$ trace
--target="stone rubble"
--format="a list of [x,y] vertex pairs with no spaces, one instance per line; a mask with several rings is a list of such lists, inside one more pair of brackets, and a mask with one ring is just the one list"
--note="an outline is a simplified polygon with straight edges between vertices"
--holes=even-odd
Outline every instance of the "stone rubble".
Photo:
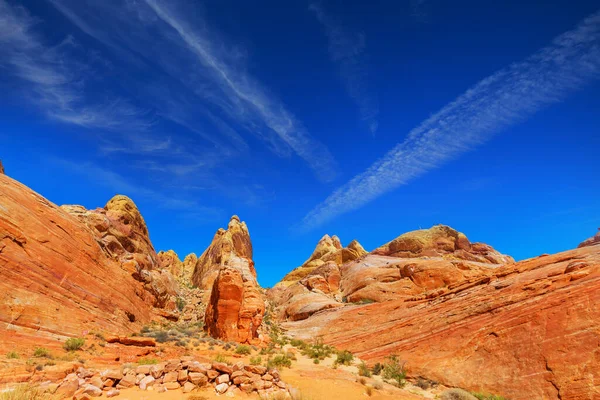
[[78,400],[82,400],[100,396],[113,397],[119,396],[122,390],[137,387],[142,390],[154,391],[161,393],[168,391],[181,389],[183,393],[189,393],[198,389],[212,386],[216,393],[232,395],[243,392],[249,393],[256,392],[263,397],[278,392],[291,399],[288,385],[281,381],[279,373],[276,369],[269,369],[263,366],[245,365],[242,361],[232,365],[218,362],[208,363],[201,363],[188,356],[179,358],[161,362],[154,365],[143,365],[135,366],[125,365],[120,368],[114,368],[98,371],[81,367],[74,373],[70,374],[59,383],[55,393],[60,398]]

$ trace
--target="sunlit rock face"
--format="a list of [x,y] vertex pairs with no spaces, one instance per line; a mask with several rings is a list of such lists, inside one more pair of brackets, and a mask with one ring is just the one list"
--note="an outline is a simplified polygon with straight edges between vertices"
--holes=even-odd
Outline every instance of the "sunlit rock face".
[[211,336],[225,340],[243,343],[253,343],[259,339],[258,329],[262,323],[265,310],[265,299],[256,279],[256,273],[252,256],[252,246],[247,226],[236,216],[232,216],[227,229],[219,229],[216,233],[211,244],[199,258],[192,276],[192,283],[210,293],[205,315],[205,328]]

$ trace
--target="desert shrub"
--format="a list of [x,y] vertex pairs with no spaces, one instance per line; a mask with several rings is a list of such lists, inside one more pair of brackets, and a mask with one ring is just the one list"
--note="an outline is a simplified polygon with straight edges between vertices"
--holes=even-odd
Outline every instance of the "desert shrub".
[[441,400],[477,400],[477,398],[472,395],[468,392],[464,390],[456,388],[452,389],[450,389],[443,392],[441,396]]
[[290,343],[293,347],[299,348],[297,349],[302,349],[307,346],[307,342],[306,344],[304,341],[297,339],[292,339],[291,338]]
[[155,332],[153,336],[158,343],[164,343],[168,341],[169,339],[169,337],[168,332],[164,331],[157,331],[159,332]]
[[337,357],[335,362],[338,364],[345,365],[351,365],[352,362],[354,358],[353,354],[347,350],[344,350],[337,353]]
[[85,343],[85,339],[81,338],[70,338],[64,343],[63,348],[68,351],[73,351],[80,350],[83,346]]
[[323,360],[333,354],[335,350],[332,346],[327,345],[323,343],[322,338],[317,338],[313,344],[307,345],[301,350],[303,355],[313,359]]
[[377,381],[376,380],[373,384],[373,388],[377,390],[379,390],[383,389],[383,384],[381,382]]
[[6,356],[9,359],[17,359],[19,358],[19,354],[14,351],[10,351],[12,352],[8,352]]
[[226,351],[231,349],[232,347],[233,346],[229,343],[225,343],[227,344],[223,345],[223,349],[226,350]]
[[28,384],[18,386],[13,389],[0,392],[0,400],[51,400],[53,399],[52,395],[45,393],[39,388],[35,386]]
[[367,380],[365,379],[367,378],[362,377],[361,376],[358,380],[359,383],[363,385],[366,385]]
[[251,357],[250,360],[250,364],[253,365],[258,365],[262,364],[262,357],[258,356],[254,357]]
[[396,381],[398,386],[401,387],[405,385],[406,371],[404,367],[404,362],[400,361],[397,355],[392,355],[388,357],[386,362],[383,367],[382,374],[385,379],[393,380]]
[[383,369],[383,364],[382,364],[378,362],[373,366],[372,371],[373,375],[379,375]]
[[40,347],[39,347],[35,349],[34,353],[34,357],[43,357],[50,358],[51,356],[51,355],[48,349]]
[[369,377],[373,376],[372,375],[371,371],[365,363],[366,362],[361,362],[358,367],[358,372],[360,376]]
[[297,359],[297,358],[294,352],[290,351],[287,351],[285,354],[287,358],[292,359],[290,360],[296,361]]
[[238,345],[235,351],[236,354],[245,355],[247,355],[251,354],[251,349],[249,346],[245,345]]
[[151,365],[158,364],[158,360],[154,358],[142,358],[137,361],[138,365]]
[[475,392],[477,393],[470,393],[479,400],[505,400],[507,399],[503,397],[498,395],[488,394],[481,393]]
[[283,354],[280,354],[276,355],[267,361],[267,367],[270,368],[283,368],[285,367],[290,368],[292,364],[292,360],[285,355]]
[[186,305],[185,299],[184,301],[181,297],[177,297],[176,301],[176,305],[179,311],[182,312]]
[[316,359],[313,359],[313,363],[316,364],[320,364],[320,360],[318,358],[314,358]]
[[105,337],[103,333],[99,332],[95,332],[94,335],[97,338],[102,341],[105,341]]
[[372,396],[373,392],[373,388],[371,386],[367,386],[366,385],[365,392],[369,397]]
[[215,356],[214,361],[217,362],[223,363],[230,364],[230,360],[224,355],[220,353]]

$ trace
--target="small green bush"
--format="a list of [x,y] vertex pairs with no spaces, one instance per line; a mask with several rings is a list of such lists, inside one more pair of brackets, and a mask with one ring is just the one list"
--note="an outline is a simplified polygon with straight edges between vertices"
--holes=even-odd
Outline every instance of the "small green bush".
[[214,359],[215,362],[230,364],[230,360],[224,355],[219,353],[219,355],[218,353]]
[[250,355],[251,353],[251,349],[249,346],[245,345],[238,345],[235,351],[236,354],[245,355]]
[[379,375],[383,369],[383,364],[382,364],[378,362],[373,366],[372,371],[373,375]]
[[358,367],[358,371],[360,376],[369,377],[373,376],[372,375],[371,371],[365,363],[366,362],[362,362]]
[[338,352],[337,357],[335,362],[338,364],[343,365],[351,365],[352,362],[354,358],[353,354],[347,350],[343,350],[343,351]]
[[158,343],[164,343],[168,341],[169,340],[169,336],[168,332],[164,331],[157,331],[159,332],[155,332],[153,336]]
[[39,347],[40,348],[36,348],[34,352],[34,357],[44,357],[49,358],[51,357],[50,353],[48,349]]
[[63,348],[68,351],[73,351],[80,350],[83,346],[85,343],[85,339],[81,338],[70,338],[64,343]]
[[186,304],[185,300],[184,300],[180,297],[179,296],[176,300],[176,305],[179,311],[181,312],[185,308]]
[[272,358],[268,360],[267,365],[268,368],[283,368],[285,367],[290,368],[292,364],[292,360],[285,355],[281,354],[277,354],[279,355],[276,355]]
[[400,361],[397,355],[392,355],[387,358],[387,362],[383,366],[382,374],[385,379],[393,380],[396,381],[399,387],[403,387],[406,382],[406,371],[404,367],[404,362]]
[[16,351],[10,351],[12,352],[8,352],[6,356],[9,359],[16,359],[20,358],[18,353],[14,352]]
[[250,360],[250,364],[253,365],[258,365],[262,364],[262,357],[258,356],[254,357],[251,357]]
[[441,400],[477,400],[476,397],[475,397],[468,392],[464,390],[456,388],[452,389],[451,389],[444,391],[441,395]]
[[507,399],[502,396],[475,392],[476,393],[470,393],[479,400],[505,400]]
[[142,358],[137,361],[138,365],[151,365],[158,364],[158,360],[153,358]]

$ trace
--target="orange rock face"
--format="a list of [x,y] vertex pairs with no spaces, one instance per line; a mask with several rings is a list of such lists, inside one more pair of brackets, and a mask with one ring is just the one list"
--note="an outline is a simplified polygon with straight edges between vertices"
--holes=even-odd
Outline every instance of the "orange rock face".
[[3,165],[1,159],[0,161],[0,174],[3,174],[1,175],[5,174],[4,166]]
[[598,228],[598,231],[595,236],[592,237],[586,240],[578,245],[579,248],[587,246],[590,246],[600,244],[600,228]]
[[240,221],[237,216],[233,216],[229,223],[227,231],[219,228],[211,244],[198,260],[192,277],[193,283],[202,288],[210,290],[210,297],[205,315],[205,328],[211,336],[225,340],[243,343],[253,343],[259,338],[258,329],[262,322],[265,310],[265,299],[256,280],[256,273],[252,256],[252,245],[246,224]]
[[138,329],[151,320],[153,295],[111,256],[104,244],[100,244],[95,232],[63,208],[58,207],[23,185],[4,175],[0,175],[0,333],[3,344],[21,344],[41,338],[63,338],[67,336],[80,336],[86,331],[112,332],[118,334],[126,334]]
[[162,251],[158,253],[158,257],[160,268],[168,270],[175,279],[180,283],[186,285],[191,285],[191,278],[196,264],[198,260],[196,255],[194,253],[188,254],[182,262],[176,253],[172,250],[167,251]]
[[459,259],[485,263],[498,264],[505,264],[515,261],[509,256],[503,255],[496,251],[491,246],[481,243],[471,243],[464,234],[444,225],[440,225],[427,229],[412,231],[404,234],[384,245],[374,250],[371,254],[405,258],[409,258],[429,256],[440,256],[449,259]]
[[241,343],[254,343],[259,339],[258,329],[262,323],[265,310],[264,298],[256,282],[252,280],[245,280],[240,270],[230,267],[225,267],[220,270],[214,283],[205,316],[205,327],[211,336],[228,341],[233,341]]
[[158,257],[150,240],[149,233],[145,222],[135,203],[126,196],[119,195],[112,198],[103,209],[88,210],[81,206],[64,205],[60,207],[78,219],[81,223],[85,224],[96,237],[98,242],[107,256],[118,262],[121,267],[137,280],[143,282],[146,290],[153,295],[152,304],[157,307],[172,311],[176,311],[176,297],[178,293],[178,285],[169,271],[160,269]]
[[537,399],[600,399],[600,271],[600,246],[587,246],[551,256],[544,256],[495,268],[479,277],[467,277],[463,282],[439,273],[431,274],[444,281],[444,290],[439,292],[440,283],[429,284],[426,264],[414,266],[411,282],[420,284],[425,295],[418,297],[397,299],[369,305],[354,305],[318,313],[305,320],[283,323],[289,334],[297,337],[312,338],[322,335],[325,342],[353,352],[369,362],[381,361],[390,354],[397,354],[405,361],[410,376],[421,376],[451,386],[499,394],[514,400]]
[[216,233],[211,244],[198,259],[192,277],[192,283],[202,289],[210,290],[221,268],[231,264],[236,264],[237,267],[243,267],[243,273],[247,275],[251,275],[256,279],[256,272],[254,268],[254,263],[252,259],[253,251],[249,233],[246,224],[240,221],[239,217],[233,216],[229,222],[227,230],[220,228]]

